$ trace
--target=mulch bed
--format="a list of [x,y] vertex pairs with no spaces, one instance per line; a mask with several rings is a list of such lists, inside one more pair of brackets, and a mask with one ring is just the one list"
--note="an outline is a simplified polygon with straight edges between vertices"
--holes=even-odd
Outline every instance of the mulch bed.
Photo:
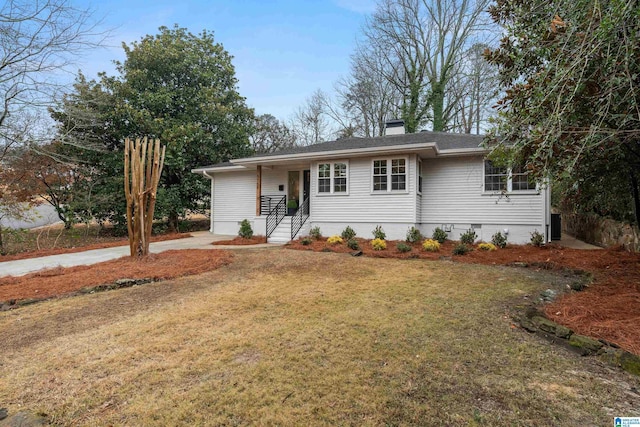
[[218,268],[231,262],[232,258],[232,253],[220,250],[205,250],[192,249],[188,250],[172,250],[150,255],[140,259],[125,257],[88,266],[79,266],[67,268],[60,267],[17,277],[6,276],[0,278],[0,301],[6,301],[32,299],[44,299],[74,292],[87,287],[110,283],[122,278],[137,279],[148,278],[154,280],[164,280],[184,276],[198,274]]
[[[406,259],[413,258],[437,260],[445,259],[457,262],[492,265],[518,265],[551,270],[577,270],[591,273],[594,281],[585,291],[566,293],[553,302],[544,307],[545,314],[551,319],[572,329],[577,333],[609,341],[628,351],[640,355],[640,254],[627,252],[621,248],[611,248],[603,250],[582,250],[566,248],[553,244],[538,248],[530,245],[509,245],[504,249],[488,252],[475,249],[466,255],[452,255],[452,251],[457,242],[446,241],[438,252],[427,252],[422,250],[419,243],[413,244],[411,252],[401,253],[396,249],[397,241],[387,241],[387,249],[382,251],[374,251],[368,240],[358,239],[363,256]],[[357,252],[343,244],[330,245],[323,239],[313,240],[310,245],[303,245],[299,239],[286,246],[290,249],[347,253]]]
[[[36,250],[9,255],[0,256],[0,267],[2,262],[33,258],[66,253],[72,253],[81,252],[94,249],[100,249],[121,246],[125,246],[129,244],[128,237],[119,237],[113,240],[86,245],[81,244],[77,247],[59,247]],[[191,237],[193,236],[188,233],[171,233],[156,235],[151,237],[151,242],[157,242],[169,240],[173,240]]]
[[267,238],[264,236],[254,236],[250,238],[244,238],[239,236],[229,240],[217,241],[212,243],[212,245],[253,245],[267,243]]

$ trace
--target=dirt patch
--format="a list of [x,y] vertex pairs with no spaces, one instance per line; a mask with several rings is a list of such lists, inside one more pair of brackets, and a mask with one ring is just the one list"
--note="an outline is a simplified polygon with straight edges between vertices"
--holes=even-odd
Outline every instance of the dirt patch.
[[135,279],[148,278],[154,280],[161,280],[197,274],[212,270],[231,262],[232,254],[227,251],[191,249],[193,250],[173,250],[151,255],[141,259],[125,257],[88,266],[79,266],[67,268],[61,267],[42,271],[19,277],[6,277],[0,278],[0,301],[6,301],[30,299],[44,299],[74,292],[83,288],[112,282],[124,278]]
[[[453,255],[453,249],[458,242],[447,241],[443,243],[439,252],[427,252],[422,250],[419,243],[411,244],[411,251],[403,253],[397,250],[398,241],[387,241],[387,250],[375,251],[368,240],[357,238],[362,255],[374,257],[393,258],[445,259],[463,263],[491,265],[512,265],[547,270],[561,270],[565,269],[588,272],[593,275],[593,283],[584,292],[570,292],[544,307],[545,314],[551,319],[574,330],[575,332],[611,342],[630,352],[640,355],[640,254],[629,253],[621,248],[615,248],[593,251],[565,248],[555,245],[536,247],[529,245],[509,245],[505,248],[494,251],[483,251],[476,249],[465,255]],[[308,245],[303,245],[301,240],[297,240],[286,246],[290,249],[347,253],[357,252],[344,244],[329,245],[325,239],[314,240]]]
[[239,236],[232,239],[213,242],[212,245],[251,245],[262,244],[267,243],[267,238],[264,236],[254,236],[250,238],[244,238]]

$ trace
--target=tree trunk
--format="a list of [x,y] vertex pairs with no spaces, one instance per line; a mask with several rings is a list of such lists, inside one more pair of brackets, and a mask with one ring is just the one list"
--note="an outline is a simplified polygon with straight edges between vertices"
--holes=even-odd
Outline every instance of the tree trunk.
[[170,232],[178,232],[179,220],[179,216],[177,212],[171,212],[168,216],[168,228]]
[[433,131],[443,131],[445,123],[444,122],[444,91],[442,85],[439,83],[432,86],[433,94],[432,92],[433,124]]

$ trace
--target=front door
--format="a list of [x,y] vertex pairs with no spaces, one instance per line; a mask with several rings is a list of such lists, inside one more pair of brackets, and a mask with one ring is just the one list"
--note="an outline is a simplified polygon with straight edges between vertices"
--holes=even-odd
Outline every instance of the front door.
[[[300,190],[300,171],[289,171],[288,174],[287,204],[288,211],[288,215],[293,215],[297,209],[300,202],[299,198]],[[296,204],[292,204],[294,200]]]

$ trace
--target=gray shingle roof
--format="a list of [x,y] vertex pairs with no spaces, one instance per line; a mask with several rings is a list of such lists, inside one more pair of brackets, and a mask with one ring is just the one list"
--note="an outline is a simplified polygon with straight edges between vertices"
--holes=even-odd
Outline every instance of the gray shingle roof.
[[[320,143],[307,146],[302,146],[285,149],[269,153],[257,154],[247,158],[265,158],[273,156],[326,152],[346,150],[368,148],[378,148],[382,147],[428,143],[436,143],[439,150],[470,149],[479,148],[484,138],[483,135],[460,134],[441,132],[422,131],[417,133],[383,136],[371,138],[348,138]],[[199,167],[198,170],[235,166],[234,162],[225,162],[209,166]]]
[[335,151],[364,148],[370,147],[373,148],[389,146],[404,145],[435,142],[440,150],[474,148],[478,148],[484,139],[483,135],[458,134],[452,133],[423,131],[418,133],[384,136],[369,138],[347,138],[334,141],[330,141],[307,146],[289,148],[271,153],[257,155],[253,157],[266,157],[278,155],[309,153],[314,153],[328,151]]

